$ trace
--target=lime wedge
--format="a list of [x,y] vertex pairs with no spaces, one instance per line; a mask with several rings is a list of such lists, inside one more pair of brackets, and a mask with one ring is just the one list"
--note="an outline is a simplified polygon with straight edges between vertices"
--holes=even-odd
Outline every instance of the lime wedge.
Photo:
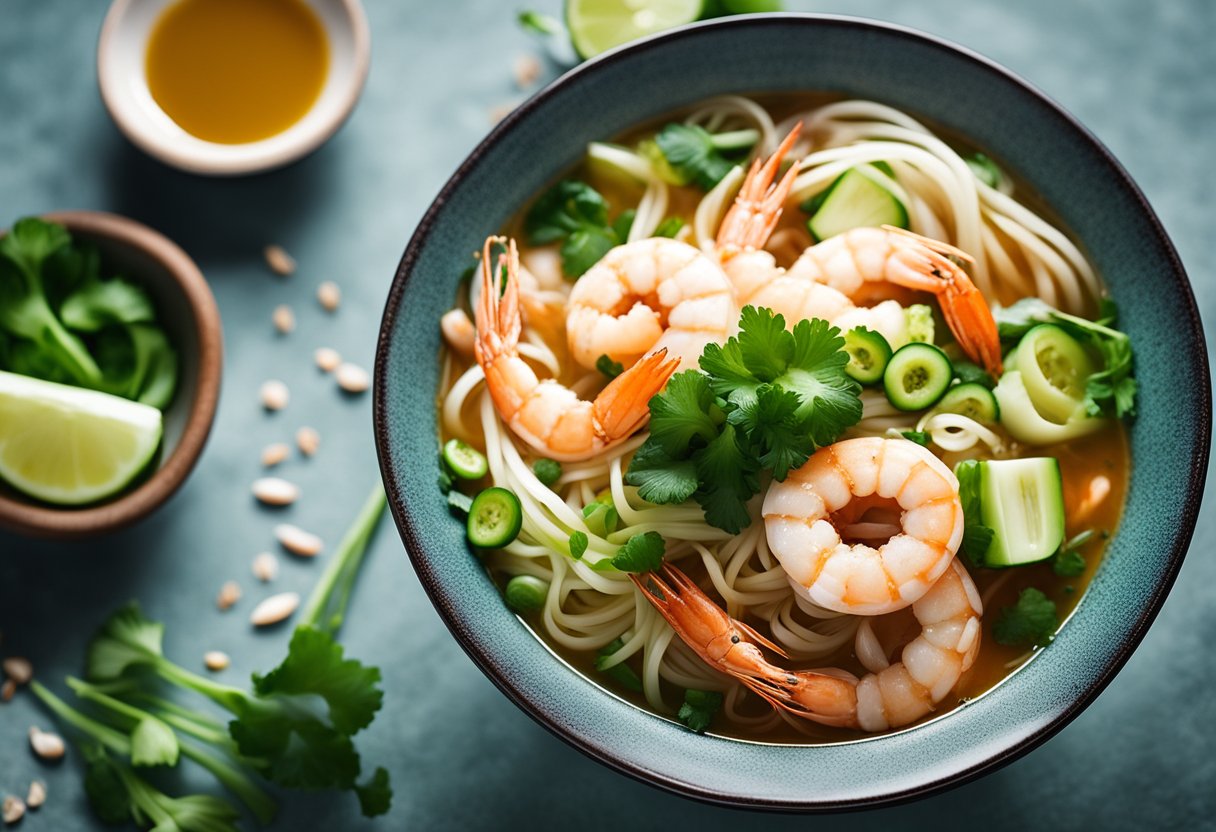
[[158,449],[162,434],[162,416],[157,408],[111,395],[0,371],[0,477],[24,493],[50,503],[75,505],[91,502],[121,490],[142,472]]
[[704,0],[566,0],[565,15],[572,42],[579,55],[585,59],[638,38],[698,20],[704,12]]

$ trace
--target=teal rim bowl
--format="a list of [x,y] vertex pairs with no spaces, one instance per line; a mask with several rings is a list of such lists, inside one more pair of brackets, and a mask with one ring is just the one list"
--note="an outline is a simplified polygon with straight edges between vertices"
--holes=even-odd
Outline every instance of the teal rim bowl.
[[[431,205],[405,251],[387,301],[376,358],[374,424],[378,454],[395,519],[421,582],[456,639],[495,684],[536,721],[585,753],[643,782],[709,802],[781,810],[826,810],[882,804],[920,796],[983,774],[1043,743],[1092,701],[1129,657],[1158,612],[1177,573],[1194,529],[1208,458],[1211,422],[1207,353],[1195,301],[1181,264],[1158,219],[1126,172],[1089,132],[1047,97],[1004,69],[967,50],[909,29],[857,19],[808,15],[760,15],[710,21],[665,33],[612,51],[566,74],[511,114],[468,156]],[[1124,519],[1086,596],[1053,643],[993,690],[935,720],[888,735],[821,746],[775,745],[693,734],[677,724],[622,701],[564,664],[509,610],[465,540],[463,523],[451,515],[438,488],[436,400],[440,315],[452,305],[460,275],[473,252],[547,183],[581,158],[589,141],[611,138],[631,126],[713,95],[826,89],[888,103],[958,133],[1006,164],[1034,188],[1086,250],[1121,307],[1121,323],[1135,343],[1141,414],[1130,430],[1132,470]]]

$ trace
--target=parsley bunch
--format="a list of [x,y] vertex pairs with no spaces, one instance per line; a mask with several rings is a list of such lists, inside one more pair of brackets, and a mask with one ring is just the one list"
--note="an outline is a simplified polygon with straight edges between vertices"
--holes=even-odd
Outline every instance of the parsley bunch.
[[1126,334],[1114,328],[1117,322],[1117,306],[1108,297],[1101,300],[1098,320],[1090,321],[1057,310],[1038,298],[1025,298],[1007,308],[997,310],[995,315],[1001,340],[1017,340],[1038,323],[1052,323],[1061,327],[1101,359],[1103,369],[1092,374],[1087,381],[1084,403],[1088,414],[1094,417],[1124,418],[1134,416],[1137,383],[1133,375],[1133,352],[1130,339]]
[[[379,767],[369,779],[360,783],[361,760],[351,738],[371,723],[382,702],[380,670],[347,657],[336,638],[367,545],[387,502],[382,488],[378,485],[341,543],[300,616],[283,662],[266,674],[253,674],[251,690],[218,683],[185,669],[163,655],[163,624],[147,619],[134,602],[118,609],[102,626],[87,649],[86,682],[68,678],[68,685],[82,698],[97,706],[105,722],[79,712],[40,685],[33,691],[53,713],[112,754],[138,767],[175,765],[180,753],[203,766],[265,822],[273,812],[273,805],[252,777],[255,773],[280,786],[310,790],[333,789],[353,791],[367,817],[387,812],[392,794],[387,771]],[[124,765],[92,754],[88,778],[106,778],[112,785],[121,781],[129,815],[137,821],[161,824],[155,805],[169,811],[170,799],[152,795]],[[227,727],[159,696],[158,682],[201,694],[233,716]],[[231,819],[212,802],[213,823],[169,828],[218,830],[232,828]],[[101,817],[117,817],[122,808],[117,797],[103,802],[89,789],[96,810]],[[204,741],[217,755],[180,740],[178,732]]]
[[748,306],[742,311],[739,334],[722,345],[708,344],[700,359],[701,371],[689,370],[673,376],[665,390],[651,399],[650,437],[636,453],[625,478],[649,502],[661,504],[679,503],[693,497],[703,507],[707,523],[735,534],[751,522],[746,502],[761,490],[761,475],[769,471],[774,479],[783,480],[791,469],[801,466],[817,448],[831,443],[861,418],[860,385],[844,372],[849,359],[839,330],[822,320],[801,321],[787,332],[784,317],[767,309]]
[[632,224],[635,212],[630,210],[622,212],[613,223],[608,221],[608,203],[600,193],[586,183],[575,180],[563,180],[541,195],[529,210],[525,218],[524,227],[530,245],[542,245],[561,241],[560,254],[564,274],[569,279],[577,279],[604,256],[610,249],[625,242]]

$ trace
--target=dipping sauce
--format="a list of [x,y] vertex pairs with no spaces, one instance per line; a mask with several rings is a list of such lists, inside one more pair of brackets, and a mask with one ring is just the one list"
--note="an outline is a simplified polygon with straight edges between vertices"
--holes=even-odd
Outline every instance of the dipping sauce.
[[224,144],[241,144],[261,140],[282,132],[305,116],[320,95],[329,69],[329,44],[321,21],[302,0],[180,0],[166,9],[152,31],[146,54],[146,74],[152,98],[173,121],[197,138]]

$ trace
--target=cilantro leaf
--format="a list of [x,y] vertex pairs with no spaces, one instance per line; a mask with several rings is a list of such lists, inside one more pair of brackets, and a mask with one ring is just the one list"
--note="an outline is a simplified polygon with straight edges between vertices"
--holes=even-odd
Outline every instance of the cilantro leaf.
[[1062,577],[1077,577],[1085,572],[1086,564],[1084,557],[1077,550],[1061,550],[1052,558],[1052,569],[1055,574]]
[[635,692],[641,692],[643,688],[641,680],[633,669],[623,662],[607,666],[606,661],[624,647],[622,638],[618,638],[598,651],[595,665],[597,669],[626,689]]
[[677,716],[680,722],[696,733],[703,733],[710,725],[715,715],[722,705],[723,697],[719,692],[689,689],[685,690],[685,699],[678,712]]
[[808,460],[815,447],[807,426],[796,415],[801,403],[800,397],[795,393],[774,385],[765,384],[757,388],[755,401],[741,406],[729,415],[730,421],[741,428],[762,449],[759,460],[762,466],[771,469],[776,480],[783,480],[791,469],[798,468]]
[[923,431],[902,431],[900,435],[904,438],[923,446],[928,446],[931,440],[929,434]]
[[382,767],[377,767],[372,777],[366,783],[354,785],[354,790],[359,801],[362,814],[366,817],[373,817],[386,814],[390,808],[393,794],[390,784],[389,773]]
[[[673,123],[667,125],[655,136],[654,141],[669,167],[679,180],[679,184],[693,182],[702,189],[708,191],[718,184],[736,164],[720,150],[714,135],[699,126]],[[736,149],[745,149],[751,145],[746,144]]]
[[665,548],[665,539],[657,532],[652,531],[642,534],[635,534],[621,547],[611,561],[613,566],[620,571],[634,573],[654,571],[662,565]]
[[524,228],[529,242],[533,245],[561,242],[560,252],[564,274],[571,279],[577,279],[604,256],[613,247],[625,241],[632,218],[627,211],[621,214],[614,225],[608,223],[608,203],[600,193],[586,183],[575,180],[563,180],[541,195],[532,206],[525,217]]
[[739,444],[737,432],[732,424],[727,423],[720,434],[702,451],[693,458],[701,485],[696,495],[710,524],[734,534],[750,524],[750,516],[747,511],[746,502],[759,491],[758,471],[760,467],[756,452]]
[[114,612],[102,626],[89,645],[86,655],[86,674],[90,679],[103,680],[116,679],[131,667],[153,663],[161,656],[164,625],[146,618],[136,603],[132,602]]
[[342,646],[328,633],[308,627],[297,627],[293,634],[286,657],[278,667],[264,675],[255,674],[253,678],[253,693],[261,697],[313,694],[321,697],[328,706],[329,721],[334,729],[344,734],[353,734],[370,724],[381,705],[383,694],[378,686],[382,675],[378,668],[365,666],[356,659],[344,659]]
[[587,225],[571,233],[560,246],[560,254],[565,275],[573,279],[581,276],[601,259],[611,249],[622,242],[611,229]]
[[995,387],[995,382],[991,375],[985,370],[972,362],[964,360],[952,361],[955,374],[961,384],[970,383],[978,383],[990,390]]
[[576,560],[581,559],[586,552],[589,544],[589,539],[586,533],[579,531],[575,531],[570,535],[568,543],[571,557]]
[[625,371],[621,362],[615,361],[605,354],[600,356],[596,361],[596,369],[608,378],[612,380]]
[[695,437],[707,442],[717,436],[719,427],[712,416],[713,394],[709,379],[702,373],[695,370],[686,370],[671,377],[665,390],[651,399],[650,404],[651,418],[650,422],[651,438],[673,457],[679,457],[687,451]]
[[1027,647],[1044,645],[1051,641],[1058,626],[1056,605],[1041,590],[1031,587],[1022,590],[1015,605],[1003,608],[993,626],[994,640],[1001,645]]
[[1052,568],[1054,573],[1062,577],[1077,577],[1085,572],[1086,562],[1079,550],[1092,539],[1095,533],[1093,529],[1087,529],[1074,536],[1063,544],[1052,559]]
[[60,318],[70,328],[84,332],[95,332],[108,324],[125,324],[150,322],[156,319],[152,303],[143,289],[119,277],[115,277],[108,280],[92,279],[86,281],[64,300],[59,310]]
[[690,499],[699,487],[695,463],[690,459],[681,460],[673,459],[654,438],[650,437],[635,453],[624,479],[627,484],[639,487],[638,496],[648,502],[658,504],[678,504]]
[[524,230],[531,245],[543,245],[561,240],[586,225],[603,227],[607,225],[608,204],[602,195],[586,183],[573,180],[562,180],[539,197],[525,216]]

